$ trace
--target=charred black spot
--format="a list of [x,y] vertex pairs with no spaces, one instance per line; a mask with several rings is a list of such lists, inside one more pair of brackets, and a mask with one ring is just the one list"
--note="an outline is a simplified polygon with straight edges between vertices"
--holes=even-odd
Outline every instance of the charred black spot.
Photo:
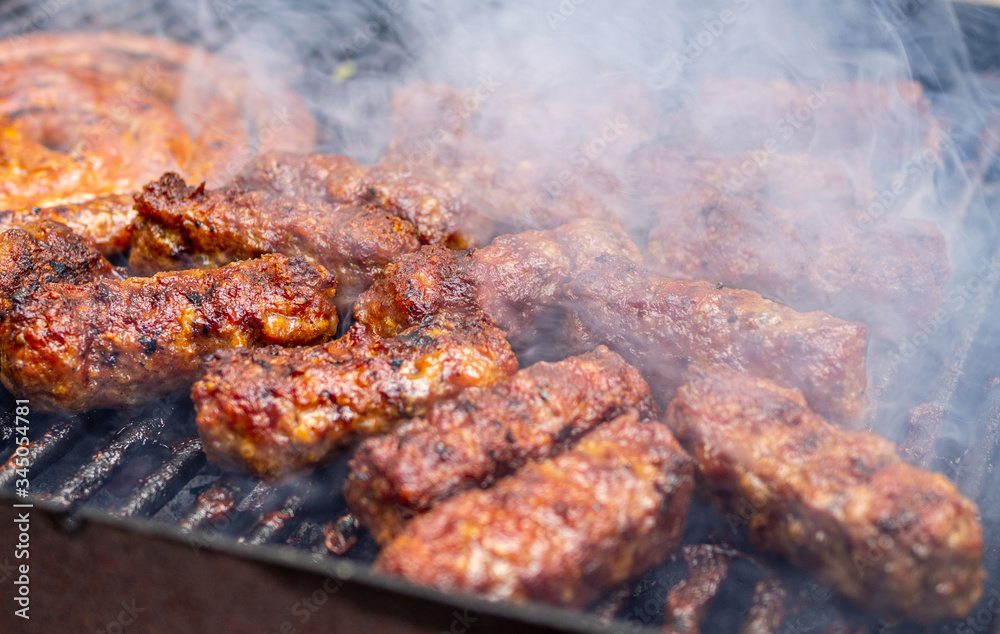
[[400,358],[395,358],[391,360],[391,366],[393,370],[397,370],[401,367],[404,362],[404,360]]
[[185,292],[185,297],[192,303],[197,306],[200,306],[202,303],[202,298],[201,294],[196,291]]
[[270,370],[272,367],[271,363],[266,360],[262,359],[253,359],[254,363],[259,366],[266,370]]
[[505,433],[505,438],[507,442],[513,444],[515,441],[514,437],[510,429],[507,429]]
[[146,355],[152,355],[157,350],[158,344],[157,338],[153,337],[154,338],[139,337],[138,342],[143,345],[143,350]]
[[68,269],[67,265],[65,263],[54,260],[49,260],[49,264],[53,271],[57,276],[61,277],[65,276]]

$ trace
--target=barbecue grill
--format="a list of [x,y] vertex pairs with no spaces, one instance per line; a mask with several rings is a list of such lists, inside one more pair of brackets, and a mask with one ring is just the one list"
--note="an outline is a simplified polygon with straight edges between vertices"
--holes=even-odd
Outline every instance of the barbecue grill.
[[[0,631],[411,632],[617,632],[661,627],[669,597],[702,593],[701,613],[690,617],[703,632],[736,631],[756,615],[755,587],[776,571],[795,592],[778,621],[774,632],[873,631],[888,632],[1000,632],[1000,474],[994,470],[1000,455],[1000,324],[992,317],[997,308],[1000,267],[982,269],[979,263],[996,261],[1000,117],[962,117],[965,104],[935,92],[961,79],[941,74],[921,39],[908,40],[915,78],[923,82],[936,106],[953,114],[956,155],[940,169],[964,169],[980,182],[946,202],[966,207],[962,233],[979,236],[965,266],[957,267],[948,288],[969,288],[969,302],[914,338],[906,352],[873,340],[868,354],[872,404],[868,423],[896,442],[909,462],[947,474],[981,510],[986,547],[984,565],[989,574],[981,602],[966,619],[927,627],[881,621],[838,599],[831,592],[775,561],[756,561],[723,548],[689,549],[582,613],[534,604],[512,606],[420,588],[371,572],[377,546],[354,526],[339,491],[347,473],[346,456],[299,482],[275,488],[251,478],[225,473],[204,459],[189,399],[159,401],[139,411],[90,413],[71,417],[32,414],[31,499],[14,498],[14,401],[0,402],[0,487],[0,582]],[[321,149],[375,159],[388,132],[357,128],[334,114],[345,96],[312,79],[350,70],[354,81],[406,71],[410,48],[420,44],[402,16],[373,23],[373,15],[386,6],[351,4],[334,12],[307,6],[273,15],[273,28],[297,34],[289,45],[306,66],[295,70],[300,90],[318,115]],[[217,51],[228,46],[268,8],[244,1],[134,3],[114,0],[29,2],[0,2],[0,38],[36,30],[121,29],[165,35]],[[971,71],[981,77],[985,100],[994,89],[1000,106],[1000,81],[991,75],[1000,68],[1000,12],[970,3],[953,6],[927,0],[912,10],[912,20],[933,21],[953,10],[969,47]],[[19,536],[13,519],[31,503],[31,623],[14,618],[13,583],[18,574],[12,548]],[[740,534],[707,507],[695,506],[690,512],[685,544],[724,540],[740,547]],[[360,29],[371,39],[362,48],[344,46]],[[366,105],[388,117],[387,108],[369,95]]]

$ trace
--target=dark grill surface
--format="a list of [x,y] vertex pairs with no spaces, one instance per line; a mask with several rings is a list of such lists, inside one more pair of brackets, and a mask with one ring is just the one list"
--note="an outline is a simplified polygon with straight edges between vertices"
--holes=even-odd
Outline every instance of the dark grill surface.
[[[328,558],[341,557],[366,565],[376,557],[376,545],[364,534],[356,535],[339,491],[346,473],[346,455],[303,482],[276,489],[250,478],[224,473],[206,461],[196,434],[190,400],[179,398],[134,412],[95,412],[71,418],[32,415],[31,491],[71,511],[84,505],[120,517],[143,517],[175,528],[200,546],[236,542],[248,545],[279,545]],[[984,186],[940,203],[968,207],[965,233],[978,236],[980,247],[967,257],[971,265],[957,270],[949,289],[968,285],[972,300],[936,325],[925,340],[917,338],[914,354],[901,356],[876,341],[869,351],[870,382],[873,388],[872,427],[898,442],[909,461],[947,474],[980,506],[987,544],[984,564],[991,573],[983,603],[971,612],[979,630],[1000,633],[1000,617],[986,607],[992,592],[1000,593],[1000,476],[994,468],[1000,458],[1000,337],[996,273],[981,277],[976,263],[993,256],[997,235],[995,220],[998,167],[993,159],[1000,136],[999,121],[955,117],[960,127],[959,149]],[[830,591],[775,562],[756,560],[725,544],[746,550],[741,535],[707,508],[696,504],[692,509],[681,554],[590,609],[595,617],[636,626],[667,624],[678,631],[720,632],[744,630],[759,632],[878,631],[887,632],[960,631],[958,621],[929,628],[878,622],[838,600]],[[40,29],[124,28],[198,42],[212,49],[223,47],[239,29],[240,19],[204,15],[206,3],[100,1],[51,3],[58,11],[38,13],[37,5],[0,1],[0,38]],[[338,12],[337,20],[310,19],[308,10],[275,19],[303,29],[295,43],[313,63],[306,73],[327,74],[343,61],[338,52],[322,45],[352,32],[372,14],[372,6],[352,5]],[[359,74],[393,72],[404,65],[406,31],[383,30],[358,62]],[[961,7],[978,69],[990,69],[997,30],[982,32],[980,9]],[[0,461],[0,489],[13,483],[13,403],[6,394],[0,406]],[[344,140],[373,132],[347,129],[320,114],[322,148],[337,152]],[[331,96],[306,90],[306,99],[313,103]],[[252,13],[255,7],[233,0],[232,7]],[[962,108],[939,99],[938,108]],[[355,15],[356,23],[344,22],[343,15]]]

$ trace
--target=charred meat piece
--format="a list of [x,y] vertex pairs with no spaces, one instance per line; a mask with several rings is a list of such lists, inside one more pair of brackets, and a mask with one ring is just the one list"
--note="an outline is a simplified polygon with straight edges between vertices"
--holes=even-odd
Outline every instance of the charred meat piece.
[[389,435],[368,439],[359,447],[350,464],[351,469],[343,494],[356,517],[367,527],[379,543],[389,542],[411,517],[426,512],[444,500],[467,489],[490,486],[496,479],[515,471],[528,462],[547,459],[569,448],[584,432],[635,407],[643,418],[658,415],[658,409],[640,373],[604,347],[587,354],[555,363],[537,363],[492,388],[469,388],[455,399],[435,404],[426,416],[409,420]]
[[[892,216],[873,218],[861,211],[849,181],[833,167],[811,158],[771,157],[757,189],[739,183],[747,180],[736,168],[739,162],[720,158],[715,166],[675,155],[645,162],[651,168],[644,178],[671,192],[649,210],[659,221],[650,233],[648,251],[650,268],[679,279],[712,281],[760,292],[764,296],[799,310],[823,310],[845,319],[860,320],[887,337],[898,338],[910,333],[921,321],[935,316],[943,303],[942,289],[950,274],[945,237],[933,223]],[[826,194],[807,196],[802,189]]]
[[671,399],[688,365],[717,361],[803,389],[816,409],[845,423],[857,421],[865,405],[865,326],[836,319],[822,313],[799,313],[747,291],[718,288],[710,284],[679,281],[643,270],[637,249],[619,228],[599,221],[582,220],[547,231],[534,231],[498,237],[487,247],[464,254],[425,247],[392,263],[357,303],[354,317],[380,334],[389,335],[438,311],[474,314],[482,312],[507,333],[518,350],[544,337],[562,339],[571,353],[580,353],[604,344],[638,367],[653,387],[656,398]]
[[429,247],[400,258],[387,267],[370,290],[360,297],[355,308],[355,318],[383,336],[389,336],[440,311],[465,314],[485,314],[507,332],[513,345],[520,347],[533,343],[562,304],[562,287],[575,272],[601,254],[612,253],[640,265],[643,261],[638,249],[618,226],[594,220],[579,220],[550,231],[535,231],[499,236],[489,245],[478,250],[459,252]]
[[866,329],[863,324],[843,321],[821,312],[801,313],[767,300],[751,291],[724,288],[716,284],[675,280],[634,266],[630,261],[612,255],[595,258],[591,267],[567,284],[566,297],[573,322],[565,333],[572,349],[588,349],[600,343],[608,346],[641,370],[658,398],[671,399],[689,369],[714,362],[801,389],[812,408],[846,427],[858,425],[866,403]]
[[0,211],[0,230],[16,227],[35,220],[45,220],[63,223],[69,227],[74,233],[93,241],[97,249],[106,256],[116,255],[127,251],[131,236],[131,225],[135,218],[133,207],[133,199],[131,194],[119,194],[101,197],[85,202],[47,207],[33,207],[28,209]]
[[325,460],[333,451],[358,437],[388,432],[400,418],[423,415],[433,403],[473,386],[490,386],[516,372],[518,363],[502,332],[481,320],[458,321],[440,316],[406,330],[394,338],[383,339],[356,325],[343,338],[319,346],[296,350],[266,349],[222,352],[214,358],[192,390],[199,430],[208,458],[224,468],[272,480],[313,467]]
[[624,206],[625,192],[619,174],[629,151],[646,138],[653,127],[653,111],[643,86],[624,80],[602,92],[600,105],[589,95],[551,94],[523,94],[508,88],[484,95],[485,83],[470,92],[450,85],[415,82],[396,91],[393,97],[393,137],[383,160],[444,175],[458,183],[475,207],[511,231],[553,227],[577,218],[613,219],[625,224],[629,219]]
[[339,302],[345,306],[369,284],[373,275],[399,254],[417,250],[420,244],[412,224],[376,207],[332,206],[325,203],[295,200],[260,191],[245,192],[237,188],[209,191],[202,187],[190,187],[176,174],[166,174],[157,181],[146,185],[136,197],[136,208],[139,214],[133,237],[130,264],[138,273],[191,268],[209,268],[271,252],[301,257],[325,267],[337,276],[340,287]]
[[380,554],[374,569],[447,592],[470,592],[492,600],[537,601],[572,607],[583,607],[607,590],[665,561],[678,546],[693,485],[693,465],[666,427],[657,422],[640,423],[634,411],[601,426],[583,437],[574,448],[546,462],[531,464],[486,490],[471,490],[455,496],[428,513],[413,520]]
[[697,464],[699,486],[723,513],[739,513],[748,503],[755,511],[746,523],[749,538],[760,549],[787,557],[848,597],[875,611],[926,621],[964,616],[981,594],[983,541],[975,505],[963,497],[946,477],[910,466],[899,458],[892,443],[870,432],[847,432],[829,424],[809,409],[800,391],[780,388],[772,382],[718,366],[706,369],[680,390],[668,410],[667,421]]
[[104,278],[124,279],[125,273],[117,269],[96,250],[92,242],[73,233],[67,226],[57,222],[44,220],[35,220],[0,234],[0,322],[4,319],[16,303],[24,302],[41,284],[52,282],[63,282],[73,284],[80,284]]
[[412,166],[391,163],[365,167],[344,155],[276,153],[265,154],[251,162],[235,182],[236,186],[248,190],[261,190],[298,200],[321,201],[336,205],[375,206],[412,223],[422,244],[442,245],[452,248],[468,248],[485,242],[491,234],[492,224],[470,204],[462,189],[446,175],[422,173],[414,170]]
[[38,410],[76,412],[99,408],[130,408],[188,387],[195,379],[206,355],[221,348],[270,345],[300,346],[324,341],[336,333],[335,280],[325,269],[310,267],[303,259],[270,254],[258,260],[237,263],[212,271],[184,271],[123,280],[101,280],[81,285],[54,283],[42,285],[28,303],[16,306],[0,328],[0,357],[3,385],[20,398],[28,398]]

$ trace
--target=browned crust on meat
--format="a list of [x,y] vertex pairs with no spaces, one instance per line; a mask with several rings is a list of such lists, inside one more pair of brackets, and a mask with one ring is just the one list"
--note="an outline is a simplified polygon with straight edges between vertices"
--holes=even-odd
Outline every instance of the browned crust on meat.
[[[737,170],[738,161],[691,161],[676,155],[644,176],[669,193],[652,210],[660,223],[650,232],[648,252],[650,268],[675,278],[717,282],[754,291],[800,311],[823,310],[841,318],[863,321],[886,336],[898,338],[913,330],[919,322],[934,317],[943,303],[942,289],[950,274],[945,237],[933,223],[894,217],[880,218],[877,223],[861,214],[849,183],[837,182],[829,166],[809,157],[770,157],[767,184],[730,191],[731,170]],[[836,184],[823,190],[831,179]]]
[[481,212],[514,231],[551,227],[579,218],[611,219],[625,223],[629,220],[623,201],[625,192],[618,178],[622,157],[639,142],[646,139],[653,127],[652,110],[646,90],[637,83],[620,82],[598,102],[561,93],[543,96],[523,94],[507,87],[484,95],[480,86],[475,90],[416,81],[393,92],[393,135],[384,159],[440,174],[459,184],[470,201]]
[[13,210],[0,211],[0,231],[12,228],[37,220],[46,220],[65,224],[75,233],[92,241],[98,250],[105,256],[113,256],[127,251],[131,236],[131,223],[135,220],[132,194],[120,194],[100,197],[81,203]]
[[639,423],[637,414],[631,412],[586,434],[574,449],[543,463],[531,464],[487,490],[471,490],[451,498],[432,511],[413,520],[380,554],[374,569],[447,592],[468,592],[493,600],[536,601],[580,608],[611,588],[663,562],[678,545],[693,485],[691,461],[664,426],[657,422]]
[[617,225],[593,220],[579,220],[550,231],[531,231],[497,237],[488,247],[467,252],[453,252],[426,246],[416,253],[403,256],[386,268],[369,291],[359,298],[355,308],[355,318],[386,337],[440,311],[465,314],[485,314],[507,332],[515,347],[526,345],[538,337],[547,316],[561,308],[563,285],[573,273],[590,260],[604,253],[619,255],[641,266],[643,261],[638,249]]
[[325,270],[308,266],[302,259],[270,254],[258,260],[242,262],[212,271],[186,271],[122,280],[102,280],[82,285],[59,283],[44,284],[27,304],[17,306],[0,328],[0,358],[3,384],[18,397],[31,399],[32,407],[40,410],[78,412],[92,409],[133,407],[185,388],[193,382],[206,355],[221,348],[275,344],[294,346],[322,342],[336,333],[337,315],[333,299],[337,281]]
[[687,369],[716,362],[802,390],[813,409],[848,427],[858,425],[866,404],[866,329],[863,324],[843,321],[821,312],[801,313],[767,300],[755,292],[725,288],[710,283],[682,281],[655,274],[611,255],[595,259],[591,268],[568,283],[566,295],[575,324],[568,336],[584,349],[604,343],[642,371],[657,397],[668,401],[682,382]]
[[224,468],[274,480],[314,467],[328,458],[334,450],[359,437],[387,432],[400,418],[422,415],[437,400],[447,398],[471,386],[490,386],[517,371],[517,361],[502,332],[482,321],[456,321],[441,315],[384,340],[356,325],[341,339],[319,346],[291,351],[273,349],[234,351],[219,354],[207,365],[204,375],[192,388],[199,430],[208,458]]
[[412,166],[395,163],[364,166],[345,156],[329,154],[302,154],[273,152],[261,156],[251,163],[236,181],[237,186],[247,189],[261,189],[287,197],[320,201],[338,205],[373,205],[414,224],[421,243],[441,245],[457,249],[467,248],[484,243],[491,234],[493,224],[468,202],[462,189],[444,173],[429,174],[414,170]]
[[324,202],[292,199],[261,191],[244,191],[238,188],[208,191],[203,186],[189,187],[177,174],[166,174],[157,181],[148,184],[136,196],[136,208],[139,214],[133,237],[130,265],[138,273],[189,268],[209,268],[267,253],[281,253],[291,256],[300,256],[325,267],[338,277],[341,304],[345,305],[370,284],[372,277],[397,255],[419,249],[419,243],[413,225],[385,211],[372,207],[332,206]]
[[549,458],[569,448],[579,437],[601,423],[636,407],[643,418],[658,415],[658,409],[641,374],[617,355],[602,347],[592,352],[555,363],[537,363],[492,388],[470,388],[452,400],[436,404],[425,417],[411,419],[390,434],[366,440],[354,454],[343,494],[355,516],[383,544],[395,537],[410,518],[427,511],[444,500],[470,488],[490,486],[495,480],[513,472],[528,462]]
[[916,620],[930,621],[964,616],[981,594],[983,541],[975,505],[961,495],[948,478],[910,466],[898,457],[894,444],[870,432],[847,432],[827,423],[809,409],[801,393],[724,367],[709,367],[681,389],[667,411],[667,421],[696,462],[700,486],[721,511],[743,519],[751,540],[762,550],[786,556],[850,598],[873,610]]
[[24,303],[41,284],[52,282],[79,284],[105,278],[124,278],[124,274],[108,262],[94,247],[92,242],[71,232],[67,226],[60,223],[46,220],[35,220],[0,234],[0,322],[11,311],[15,303]]
[[216,184],[235,175],[250,155],[251,138],[260,150],[309,150],[315,142],[315,124],[305,104],[279,80],[268,80],[202,50],[165,39],[129,33],[102,32],[98,33],[40,33],[0,42],[0,126],[6,131],[0,152],[9,168],[0,182],[0,208],[21,208],[83,202],[98,196],[128,193],[167,170],[179,171],[196,180],[207,179]]

